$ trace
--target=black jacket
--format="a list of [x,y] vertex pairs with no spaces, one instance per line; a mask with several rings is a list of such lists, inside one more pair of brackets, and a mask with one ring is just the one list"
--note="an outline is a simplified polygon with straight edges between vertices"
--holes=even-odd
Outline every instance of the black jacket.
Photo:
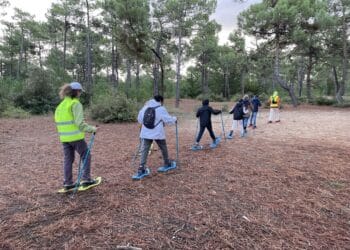
[[200,119],[200,126],[204,127],[210,124],[211,124],[211,114],[212,114],[216,115],[221,113],[221,110],[215,110],[211,107],[207,105],[203,105],[201,108],[199,108],[196,114],[196,117]]
[[256,97],[254,98],[253,98],[251,102],[253,106],[253,110],[251,111],[255,112],[258,112],[258,110],[261,105],[261,104],[260,100]]
[[229,113],[229,114],[233,114],[233,119],[236,120],[242,120],[243,118],[243,101],[241,98],[232,109]]

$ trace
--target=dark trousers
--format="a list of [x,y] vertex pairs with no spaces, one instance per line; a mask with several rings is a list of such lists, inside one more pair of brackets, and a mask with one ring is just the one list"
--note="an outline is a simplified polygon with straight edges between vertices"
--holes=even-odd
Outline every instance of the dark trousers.
[[61,143],[63,144],[64,160],[63,170],[64,178],[64,185],[69,185],[73,184],[72,167],[75,157],[75,151],[77,151],[80,156],[82,162],[81,163],[81,167],[84,167],[81,180],[90,180],[91,178],[90,173],[91,159],[91,155],[90,153],[86,162],[85,166],[83,166],[83,160],[85,155],[87,151],[87,145],[85,141],[86,140],[80,140],[78,141]]
[[[151,145],[153,141],[152,139],[141,139],[141,159],[140,166],[141,168],[145,166],[147,161],[148,153]],[[161,150],[165,166],[169,166],[171,162],[170,162],[168,154],[167,146],[165,138],[160,140],[155,140],[160,149]]]
[[200,129],[197,137],[196,142],[199,143],[204,132],[204,131],[206,127],[209,133],[211,138],[212,138],[212,139],[214,143],[216,138],[214,133],[212,129],[212,125],[210,124],[209,124],[205,126],[200,126]]

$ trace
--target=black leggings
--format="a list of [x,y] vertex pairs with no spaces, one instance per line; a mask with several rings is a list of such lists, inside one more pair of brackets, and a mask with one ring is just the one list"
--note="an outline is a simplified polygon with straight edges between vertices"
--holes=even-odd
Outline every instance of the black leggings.
[[209,133],[211,138],[212,138],[213,142],[215,142],[215,138],[216,139],[213,131],[212,126],[213,125],[209,124],[205,126],[200,126],[200,128],[196,141],[198,144],[204,132],[204,131],[206,127]]

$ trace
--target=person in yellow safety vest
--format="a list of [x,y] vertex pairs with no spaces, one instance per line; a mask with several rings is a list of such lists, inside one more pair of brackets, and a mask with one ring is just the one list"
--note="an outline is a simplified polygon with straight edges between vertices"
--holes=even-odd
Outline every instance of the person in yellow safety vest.
[[[59,95],[62,100],[60,104],[56,108],[54,117],[58,132],[60,141],[62,143],[64,156],[63,171],[64,178],[63,185],[66,190],[73,189],[77,183],[73,183],[72,168],[75,151],[78,152],[82,162],[88,149],[85,139],[85,132],[93,133],[97,131],[97,127],[88,125],[84,120],[83,107],[79,100],[79,98],[83,90],[81,84],[77,82],[72,82],[72,83],[63,85],[60,89]],[[83,169],[80,185],[87,186],[95,184],[95,180],[91,178],[90,170],[91,162],[91,154],[88,154],[88,159],[86,160],[86,164]]]
[[272,123],[273,121],[278,122],[280,122],[280,115],[279,110],[281,102],[281,98],[278,96],[278,92],[276,91],[274,91],[272,97],[271,95],[269,99],[270,109],[269,118],[268,123]]

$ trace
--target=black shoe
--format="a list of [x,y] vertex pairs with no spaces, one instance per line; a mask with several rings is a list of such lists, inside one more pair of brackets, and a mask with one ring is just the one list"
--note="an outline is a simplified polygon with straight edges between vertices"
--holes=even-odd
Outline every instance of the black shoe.
[[76,186],[75,182],[74,184],[64,185],[64,189],[67,190],[68,190],[72,189],[76,187]]
[[96,180],[92,180],[94,179],[90,180],[85,180],[81,182],[80,181],[80,186],[85,187],[96,184]]

